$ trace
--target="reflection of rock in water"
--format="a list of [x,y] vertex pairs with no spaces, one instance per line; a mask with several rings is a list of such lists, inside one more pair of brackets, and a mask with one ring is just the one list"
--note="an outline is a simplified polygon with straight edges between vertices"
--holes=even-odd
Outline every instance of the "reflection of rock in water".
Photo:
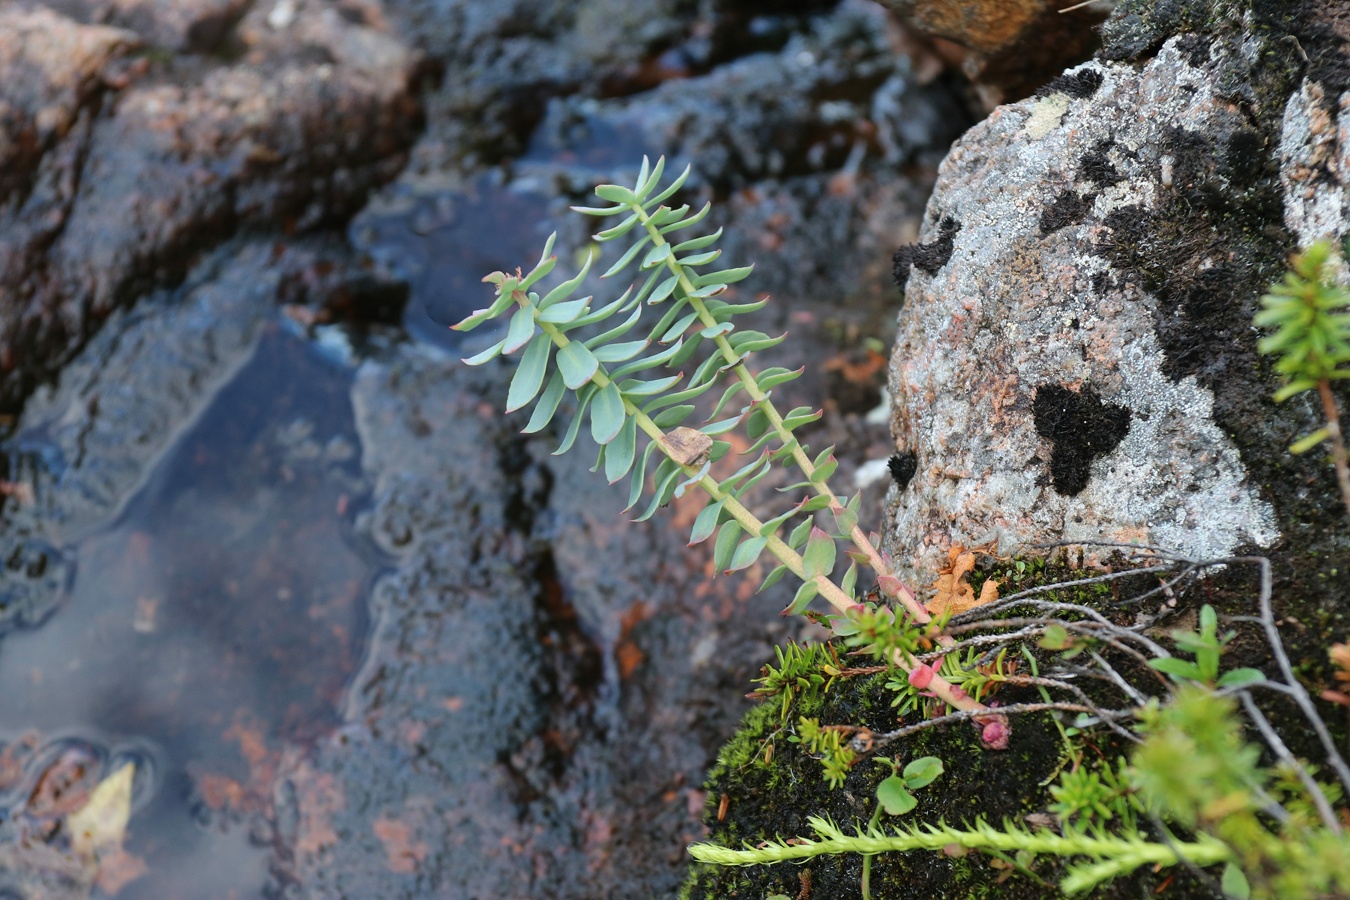
[[[284,741],[305,741],[333,725],[341,693],[361,654],[371,558],[350,540],[346,527],[361,495],[345,370],[267,322],[278,293],[315,258],[302,251],[275,268],[271,246],[228,253],[186,290],[179,304],[152,303],[106,330],[50,397],[31,405],[17,441],[35,457],[54,461],[33,482],[38,505],[10,505],[10,525],[48,536],[72,565],[67,589],[41,597],[42,583],[14,579],[40,610],[63,604],[40,628],[12,631],[0,647],[0,680],[25,688],[0,695],[0,732],[14,735],[21,729],[134,736],[153,742],[164,789],[143,802],[133,821],[128,851],[149,867],[120,893],[121,897],[212,896],[233,889],[255,895],[267,882],[266,848],[248,845],[250,830],[267,829],[272,779]],[[52,854],[48,844],[11,835],[0,841],[30,869]],[[22,812],[32,818],[31,791],[22,796]],[[232,834],[212,836],[233,821]]]

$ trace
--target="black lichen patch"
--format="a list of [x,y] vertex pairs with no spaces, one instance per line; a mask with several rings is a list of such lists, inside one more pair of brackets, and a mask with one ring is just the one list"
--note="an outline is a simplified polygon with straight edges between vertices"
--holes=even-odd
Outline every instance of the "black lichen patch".
[[1083,178],[1100,187],[1106,187],[1118,183],[1124,179],[1110,159],[1108,154],[1113,145],[1110,140],[1100,140],[1080,160],[1080,174]]
[[1085,388],[1079,394],[1059,385],[1044,385],[1038,389],[1033,404],[1034,421],[1038,433],[1053,443],[1050,467],[1052,485],[1058,493],[1068,496],[1076,495],[1086,487],[1093,459],[1114,449],[1128,432],[1131,414],[1127,408],[1115,404],[1103,403],[1095,392]]
[[893,256],[893,274],[897,285],[903,293],[909,277],[911,265],[930,275],[936,274],[949,260],[954,250],[954,238],[961,228],[961,224],[949,216],[943,219],[940,224],[940,233],[937,239],[929,243],[905,245],[899,248]]
[[1039,222],[1040,234],[1048,234],[1068,226],[1081,222],[1090,209],[1093,198],[1083,196],[1072,190],[1064,190],[1051,205],[1043,210]]
[[911,451],[903,451],[890,457],[888,464],[889,471],[898,489],[903,491],[917,472],[917,455]]
[[1080,71],[1064,73],[1056,77],[1036,92],[1033,96],[1042,97],[1057,93],[1063,93],[1075,99],[1087,99],[1093,96],[1103,83],[1103,75],[1097,69],[1085,69]]

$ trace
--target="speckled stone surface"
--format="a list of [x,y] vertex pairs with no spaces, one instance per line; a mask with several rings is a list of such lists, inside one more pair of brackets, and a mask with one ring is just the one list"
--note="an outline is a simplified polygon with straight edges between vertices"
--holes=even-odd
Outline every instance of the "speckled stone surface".
[[[951,542],[996,543],[1003,552],[1052,541],[1087,539],[1155,543],[1201,557],[1229,554],[1242,545],[1268,546],[1279,537],[1272,509],[1248,481],[1238,449],[1213,420],[1214,393],[1194,376],[1165,371],[1164,353],[1155,329],[1159,300],[1116,269],[1110,251],[1119,225],[1145,215],[1188,174],[1185,135],[1227,138],[1246,129],[1242,109],[1217,89],[1211,62],[1177,37],[1141,68],[1096,61],[1079,67],[1041,96],[1000,108],[958,142],[942,167],[918,249],[930,251],[896,276],[908,277],[891,372],[897,449],[917,454],[919,470],[905,492],[893,492],[891,544],[903,566],[931,570]],[[1057,478],[1065,454],[1086,467],[1085,478]]]

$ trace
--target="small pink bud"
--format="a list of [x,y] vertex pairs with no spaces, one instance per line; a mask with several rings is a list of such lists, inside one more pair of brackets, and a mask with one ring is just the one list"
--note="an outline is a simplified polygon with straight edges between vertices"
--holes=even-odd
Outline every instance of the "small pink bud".
[[1004,750],[1008,748],[1011,730],[1006,717],[1000,715],[985,719],[982,723],[981,742],[987,749],[998,750]]

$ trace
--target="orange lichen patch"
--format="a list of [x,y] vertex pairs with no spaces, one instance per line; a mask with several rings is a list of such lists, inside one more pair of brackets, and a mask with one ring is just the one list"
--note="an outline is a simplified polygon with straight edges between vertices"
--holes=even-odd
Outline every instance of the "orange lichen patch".
[[464,706],[464,701],[462,697],[457,696],[453,696],[442,699],[442,706],[450,712],[456,713],[462,710]]
[[313,856],[338,843],[339,838],[331,823],[333,815],[345,808],[345,797],[332,773],[317,772],[306,762],[302,762],[292,774],[291,781],[295,788],[299,815],[298,835],[295,844],[295,853],[307,856]]
[[143,876],[148,870],[145,860],[138,856],[128,853],[119,846],[113,852],[99,857],[95,882],[104,895],[113,896],[129,883]]
[[645,660],[645,655],[631,635],[632,630],[641,622],[650,617],[651,613],[646,603],[637,599],[622,615],[620,621],[620,636],[615,648],[615,654],[621,679],[628,679]]
[[424,842],[412,840],[412,829],[404,822],[397,819],[382,817],[374,821],[372,826],[385,851],[388,865],[391,871],[402,874],[414,874],[418,866],[426,857],[429,848]]
[[201,802],[213,811],[223,811],[244,808],[246,795],[245,789],[236,780],[220,775],[207,773],[197,776],[195,787]]
[[991,602],[998,599],[1000,582],[990,579],[985,582],[978,597],[966,579],[975,566],[976,554],[957,542],[948,549],[948,562],[939,569],[939,576],[929,587],[936,592],[934,598],[925,605],[931,614],[937,616],[949,613],[954,615]]
[[0,751],[0,791],[7,791],[17,786],[23,778],[25,762],[41,743],[41,735],[35,730],[30,730],[23,733],[19,739],[5,745]]

